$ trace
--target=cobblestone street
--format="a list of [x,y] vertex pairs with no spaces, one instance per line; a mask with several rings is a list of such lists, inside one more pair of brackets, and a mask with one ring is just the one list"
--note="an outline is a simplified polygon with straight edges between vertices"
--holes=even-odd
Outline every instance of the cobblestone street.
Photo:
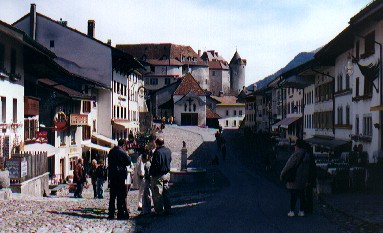
[[[136,225],[135,220],[139,214],[137,210],[137,195],[138,191],[129,191],[129,208],[131,212],[131,220],[127,221],[110,221],[106,219],[108,210],[109,192],[105,192],[105,199],[93,199],[93,194],[92,187],[84,190],[82,199],[74,199],[72,193],[66,196],[52,197],[35,197],[17,194],[13,194],[9,200],[0,200],[0,232],[140,232],[140,225]],[[182,147],[182,141],[186,141],[189,154],[193,153],[203,142],[202,137],[197,133],[193,133],[174,127],[168,127],[158,135],[164,137],[166,145],[173,151],[172,167],[180,168],[180,151]],[[183,195],[181,198],[186,199]]]

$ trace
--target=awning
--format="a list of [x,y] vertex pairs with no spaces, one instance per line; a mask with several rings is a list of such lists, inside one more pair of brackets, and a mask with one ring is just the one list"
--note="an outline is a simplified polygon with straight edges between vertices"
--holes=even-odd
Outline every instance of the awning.
[[289,117],[291,118],[286,118],[278,122],[273,125],[272,124],[272,129],[275,129],[279,127],[287,129],[289,125],[300,119],[302,117]]
[[342,140],[336,139],[328,139],[322,138],[315,137],[304,140],[304,141],[308,142],[308,143],[313,145],[320,146],[324,147],[328,149],[333,149],[340,146],[344,145],[348,143],[352,143],[349,141]]
[[92,143],[89,142],[85,143],[83,142],[81,143],[82,147],[87,147],[93,149],[99,150],[107,152],[109,152],[111,148],[106,147],[102,146]]
[[124,127],[125,129],[138,128],[139,128],[139,126],[138,122],[116,122],[115,120],[114,125],[121,127]]
[[58,148],[55,147],[49,144],[45,143],[34,143],[32,144],[28,144],[24,146],[24,151],[27,152],[47,152],[47,155],[48,157],[53,156],[58,152]]
[[117,145],[117,141],[112,139],[100,134],[93,133],[92,136],[93,137],[94,137],[99,140],[101,140],[108,143],[115,145]]

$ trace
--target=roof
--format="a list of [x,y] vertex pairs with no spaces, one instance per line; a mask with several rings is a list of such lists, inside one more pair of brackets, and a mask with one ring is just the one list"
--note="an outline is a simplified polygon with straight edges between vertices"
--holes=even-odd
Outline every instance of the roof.
[[347,141],[334,139],[328,139],[316,137],[314,137],[312,138],[306,139],[305,141],[313,145],[316,145],[324,147],[329,149],[333,149],[340,146],[344,145],[348,143],[351,143],[351,141]]
[[89,96],[81,93],[68,87],[56,82],[49,79],[38,79],[37,81],[41,84],[48,87],[58,91],[63,94],[68,96],[69,97],[75,99],[88,100],[92,100],[96,99],[92,96]]
[[221,97],[213,96],[211,97],[220,102],[217,106],[220,105],[242,105],[244,104],[240,103],[237,102],[238,98],[235,96],[223,96]]
[[226,62],[224,58],[218,54],[219,53],[214,50],[207,50],[209,51],[205,51],[202,55],[202,57],[201,55],[202,60],[212,61],[216,60],[217,61],[224,61]]
[[236,51],[232,58],[230,62],[230,64],[242,64],[246,65],[246,59],[242,59],[237,51]]
[[217,113],[213,111],[210,107],[206,106],[206,118],[209,119],[219,119],[221,118]]
[[303,117],[290,117],[288,118],[282,119],[282,120],[278,122],[273,125],[272,126],[273,129],[276,128],[280,127],[283,128],[287,129],[289,125],[293,123]]
[[208,61],[209,69],[212,70],[229,70],[229,67],[227,62],[225,61]]
[[187,73],[183,79],[182,80],[180,84],[175,91],[173,95],[185,95],[189,93],[191,91],[197,95],[204,96],[205,96],[205,94],[204,90],[200,87],[198,83],[194,78],[191,73]]
[[369,17],[373,17],[375,20],[376,21],[380,21],[381,18],[382,20],[383,14],[383,1],[381,0],[374,0],[367,4],[365,8],[364,8],[358,13],[350,19],[349,23],[350,25],[352,24],[359,23],[365,20]]
[[169,59],[165,60],[157,59],[147,59],[146,62],[152,65],[161,66],[181,66],[184,64],[179,61],[175,59]]
[[[121,63],[121,60],[124,60],[130,62],[131,66],[134,68],[143,68],[142,64],[132,56],[129,54],[127,54],[122,51],[115,48],[110,45],[99,40],[94,37],[89,36],[86,34],[73,28],[69,27],[65,24],[65,25],[49,17],[44,15],[37,12],[36,11],[36,16],[42,17],[57,24],[63,27],[81,35],[99,43],[100,44],[110,48],[112,50],[113,60],[113,65],[120,69],[121,70],[123,69],[121,65],[115,65],[116,61],[117,62]],[[28,13],[12,24],[13,25],[14,25],[30,16],[30,13]]]
[[207,62],[202,60],[194,50],[190,46],[171,44],[173,43],[161,43],[157,44],[117,44],[115,47],[134,56],[141,60],[148,62],[148,63],[160,60],[171,61],[176,64],[172,59],[173,59],[179,62],[183,65],[189,65],[208,66]]

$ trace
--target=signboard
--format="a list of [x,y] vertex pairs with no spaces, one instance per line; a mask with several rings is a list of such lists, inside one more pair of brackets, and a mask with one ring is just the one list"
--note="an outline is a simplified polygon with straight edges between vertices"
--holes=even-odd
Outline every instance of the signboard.
[[21,162],[21,177],[23,177],[27,176],[27,160],[26,162],[25,160]]
[[70,125],[73,126],[79,126],[88,125],[88,115],[86,114],[70,114]]
[[21,165],[20,160],[16,159],[7,159],[6,162],[6,167],[9,172],[9,178],[21,178],[20,173],[20,167]]

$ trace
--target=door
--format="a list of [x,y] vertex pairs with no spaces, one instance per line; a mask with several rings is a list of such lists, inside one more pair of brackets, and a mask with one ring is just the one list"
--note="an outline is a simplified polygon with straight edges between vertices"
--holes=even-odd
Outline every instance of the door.
[[181,113],[181,125],[198,125],[198,113]]

